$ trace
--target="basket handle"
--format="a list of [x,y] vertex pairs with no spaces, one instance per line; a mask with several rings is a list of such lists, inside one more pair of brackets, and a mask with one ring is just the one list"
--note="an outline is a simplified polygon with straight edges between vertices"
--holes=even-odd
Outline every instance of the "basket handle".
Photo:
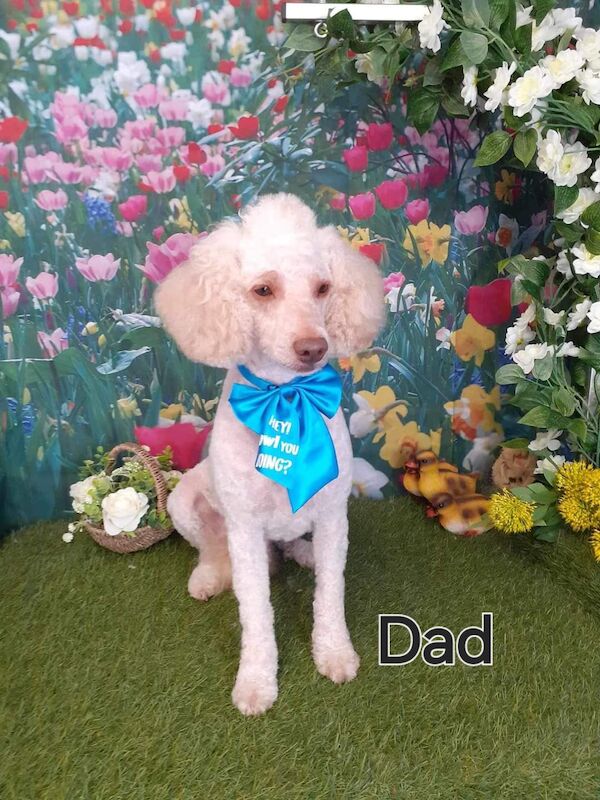
[[118,455],[123,452],[130,452],[134,454],[134,458],[141,463],[150,471],[156,488],[157,500],[157,511],[162,512],[166,512],[166,503],[168,495],[168,490],[165,479],[157,462],[144,448],[136,443],[129,442],[127,443],[119,444],[112,448],[108,455],[108,461],[105,471],[107,475],[110,475],[116,463]]

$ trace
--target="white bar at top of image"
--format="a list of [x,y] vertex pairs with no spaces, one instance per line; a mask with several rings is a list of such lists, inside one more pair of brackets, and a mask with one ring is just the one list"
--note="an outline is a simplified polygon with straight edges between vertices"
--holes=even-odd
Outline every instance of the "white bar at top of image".
[[330,12],[335,13],[345,9],[349,11],[354,20],[361,23],[391,23],[399,21],[418,21],[422,20],[428,7],[427,5],[402,3],[394,4],[348,4],[307,2],[297,3],[286,2],[283,6],[283,22],[316,22],[327,19]]

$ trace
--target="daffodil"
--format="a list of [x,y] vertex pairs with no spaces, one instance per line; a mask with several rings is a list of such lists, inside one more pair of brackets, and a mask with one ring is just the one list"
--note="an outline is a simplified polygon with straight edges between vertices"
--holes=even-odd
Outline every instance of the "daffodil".
[[495,183],[495,195],[498,200],[509,204],[513,202],[513,194],[516,184],[516,175],[513,173],[509,173],[506,169],[502,169],[500,174],[502,179]]
[[496,341],[496,337],[495,333],[479,323],[469,314],[464,320],[462,328],[453,332],[450,336],[450,340],[456,351],[460,359],[466,362],[474,358],[476,366],[481,366],[484,358],[485,352],[492,349],[495,345]]
[[372,441],[377,442],[385,435],[386,430],[393,428],[398,419],[406,416],[408,412],[406,404],[402,400],[397,400],[393,389],[388,386],[380,386],[376,392],[361,391],[353,396],[358,410],[350,416],[349,424],[352,435],[362,437],[374,430],[378,430]]
[[389,463],[392,468],[401,468],[409,460],[422,450],[432,450],[438,455],[441,441],[441,431],[432,431],[428,434],[421,431],[414,420],[405,424],[397,416],[395,422],[385,429],[385,441],[380,451],[380,457]]
[[445,263],[448,257],[448,251],[451,232],[450,225],[439,226],[424,219],[416,225],[409,225],[403,246],[410,255],[415,256],[415,244],[421,263],[421,267],[426,267],[432,260],[440,264]]
[[339,364],[342,369],[346,371],[352,370],[353,374],[353,382],[357,383],[364,377],[365,372],[378,373],[381,368],[380,356],[375,353],[365,353],[356,355],[349,358],[339,359]]
[[20,212],[15,212],[5,211],[5,217],[9,226],[19,238],[24,238],[26,234],[24,215]]
[[160,417],[164,419],[173,420],[178,420],[185,412],[184,406],[180,403],[172,403],[165,408],[160,410]]

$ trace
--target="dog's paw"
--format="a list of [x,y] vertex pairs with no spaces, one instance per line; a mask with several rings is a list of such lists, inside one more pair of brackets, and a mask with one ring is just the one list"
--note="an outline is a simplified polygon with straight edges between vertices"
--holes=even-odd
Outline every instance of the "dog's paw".
[[229,570],[220,565],[215,566],[209,563],[200,563],[192,572],[188,581],[188,591],[191,597],[200,601],[205,601],[227,589],[231,588],[231,575]]
[[356,677],[360,663],[360,659],[350,642],[340,647],[314,647],[313,652],[314,662],[320,674],[339,684],[351,681]]
[[232,699],[234,704],[243,715],[253,716],[262,714],[271,708],[277,698],[278,691],[276,680],[266,679],[264,673],[239,672],[232,693]]

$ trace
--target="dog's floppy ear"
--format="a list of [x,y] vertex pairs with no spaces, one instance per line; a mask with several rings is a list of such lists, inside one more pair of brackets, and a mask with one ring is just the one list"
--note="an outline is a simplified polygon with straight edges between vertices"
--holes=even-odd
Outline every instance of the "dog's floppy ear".
[[335,227],[329,226],[318,231],[322,253],[332,272],[332,288],[326,322],[329,336],[331,355],[335,357],[348,357],[369,347],[383,324],[385,308],[383,284],[382,278],[375,263],[355,249],[341,237]]
[[240,228],[238,224],[228,221],[221,224],[210,234],[194,246],[187,261],[173,270],[158,288],[154,296],[155,305],[166,329],[186,356],[194,361],[220,367],[231,367],[248,352],[251,333],[250,313],[240,285],[239,260]]

